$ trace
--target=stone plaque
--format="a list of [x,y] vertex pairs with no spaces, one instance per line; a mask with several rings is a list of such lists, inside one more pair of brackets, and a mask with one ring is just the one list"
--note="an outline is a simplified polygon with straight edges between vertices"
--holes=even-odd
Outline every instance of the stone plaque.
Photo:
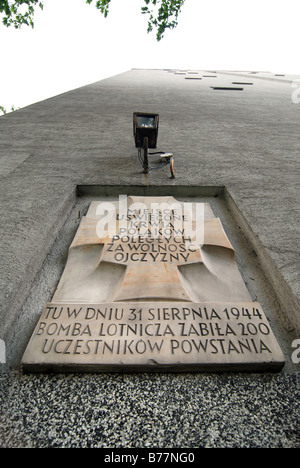
[[46,305],[23,357],[24,370],[93,371],[193,371],[201,371],[281,369],[284,364],[284,358],[260,304],[252,302],[236,264],[234,252],[219,219],[215,217],[209,205],[201,203],[181,203],[170,197],[120,197],[118,202],[92,202],[87,215],[83,219],[69,250],[68,261],[52,301]]

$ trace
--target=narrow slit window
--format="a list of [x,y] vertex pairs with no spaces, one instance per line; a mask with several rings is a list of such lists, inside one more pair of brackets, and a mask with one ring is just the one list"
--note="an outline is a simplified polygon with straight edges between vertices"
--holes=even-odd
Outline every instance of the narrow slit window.
[[231,91],[243,91],[244,88],[240,87],[210,87],[214,90]]
[[253,82],[232,82],[232,84],[237,85],[253,85]]

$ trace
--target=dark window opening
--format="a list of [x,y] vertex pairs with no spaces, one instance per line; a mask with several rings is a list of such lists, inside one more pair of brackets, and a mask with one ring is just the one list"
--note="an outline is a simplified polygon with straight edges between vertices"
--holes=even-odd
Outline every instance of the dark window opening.
[[251,82],[232,82],[232,84],[239,85],[253,85],[253,83]]
[[240,87],[211,87],[212,89],[217,90],[234,91],[243,91],[244,88]]

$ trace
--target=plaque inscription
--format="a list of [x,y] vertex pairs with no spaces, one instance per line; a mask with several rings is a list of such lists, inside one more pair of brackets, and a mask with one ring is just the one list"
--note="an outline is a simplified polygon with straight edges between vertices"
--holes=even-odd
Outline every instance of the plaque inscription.
[[24,370],[91,371],[165,371],[280,370],[284,364],[284,358],[260,304],[252,301],[239,272],[232,248],[219,219],[215,218],[208,204],[199,204],[194,211],[170,197],[154,198],[129,197],[116,204],[103,207],[100,202],[93,202],[71,245],[67,264],[53,299],[45,307],[23,357]]

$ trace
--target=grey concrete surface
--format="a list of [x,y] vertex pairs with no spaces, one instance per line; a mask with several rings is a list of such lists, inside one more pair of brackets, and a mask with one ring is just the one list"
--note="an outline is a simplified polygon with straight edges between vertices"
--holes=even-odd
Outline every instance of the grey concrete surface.
[[[9,360],[1,377],[1,415],[0,446],[17,446],[153,446],[299,446],[299,365],[291,365],[292,341],[300,332],[299,238],[299,149],[300,105],[292,102],[293,83],[297,77],[280,77],[248,74],[252,84],[237,92],[213,90],[212,86],[232,87],[232,82],[247,79],[248,73],[214,73],[218,78],[203,77],[211,73],[199,71],[200,80],[186,80],[187,75],[168,70],[134,70],[38,103],[0,118],[1,273],[0,277],[1,321],[0,338],[6,342]],[[26,336],[32,332],[37,315],[54,290],[63,267],[67,247],[77,226],[78,186],[84,186],[90,194],[105,186],[104,192],[129,194],[137,185],[146,195],[162,190],[170,196],[179,192],[184,196],[203,191],[203,187],[218,187],[226,206],[243,234],[267,284],[266,302],[270,311],[269,317],[289,362],[287,369],[279,376],[205,375],[75,376],[43,376],[23,375],[19,365],[19,355]],[[133,140],[132,115],[135,110],[160,113],[159,150],[174,152],[176,179],[170,181],[168,168],[151,171],[148,177],[142,174]],[[165,402],[170,390],[174,400]],[[47,274],[52,260],[51,273]]]

